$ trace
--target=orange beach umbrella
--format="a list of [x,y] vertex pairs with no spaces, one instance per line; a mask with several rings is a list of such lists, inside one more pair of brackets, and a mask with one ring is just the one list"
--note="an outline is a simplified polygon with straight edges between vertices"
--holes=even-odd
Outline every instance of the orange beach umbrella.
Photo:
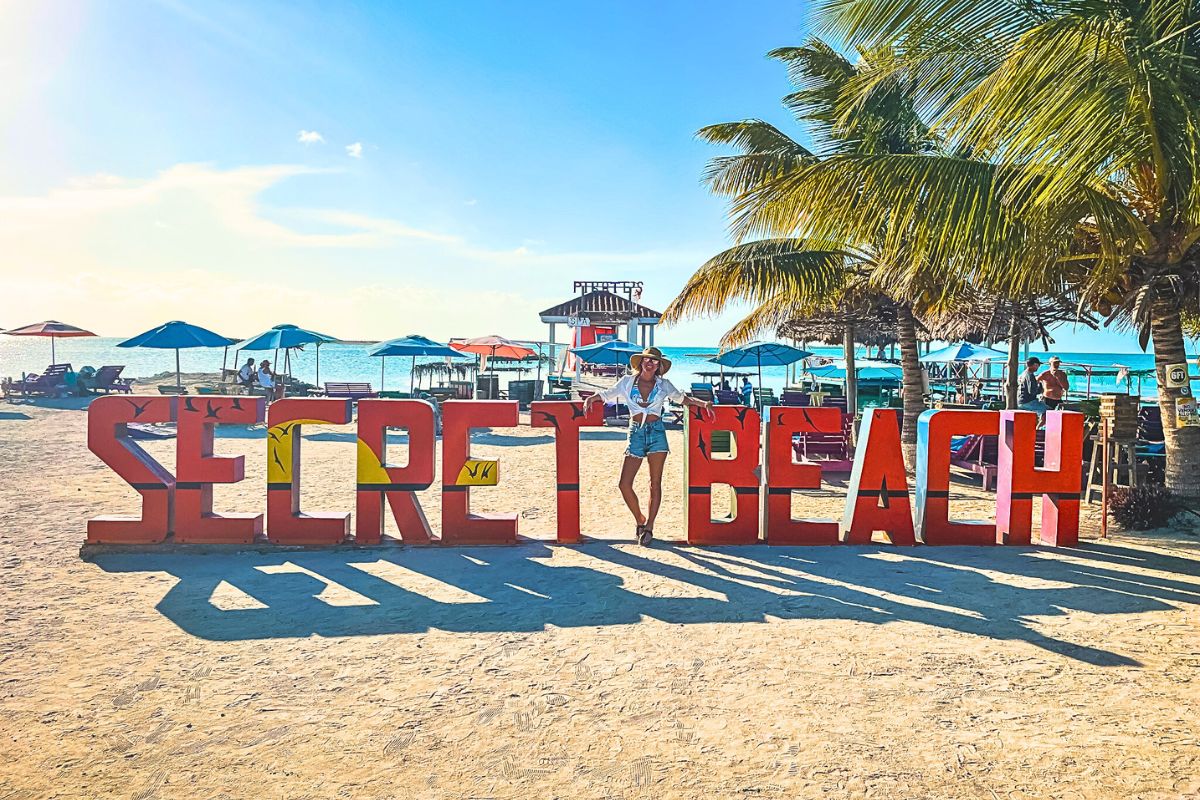
[[57,321],[49,320],[6,331],[7,335],[22,336],[37,336],[50,337],[52,345],[52,355],[51,362],[56,364],[56,356],[55,343],[57,338],[84,337],[95,337],[95,333]]
[[502,358],[521,359],[533,355],[535,351],[503,337],[499,336],[485,336],[461,341],[450,342],[449,346],[454,349],[463,352]]

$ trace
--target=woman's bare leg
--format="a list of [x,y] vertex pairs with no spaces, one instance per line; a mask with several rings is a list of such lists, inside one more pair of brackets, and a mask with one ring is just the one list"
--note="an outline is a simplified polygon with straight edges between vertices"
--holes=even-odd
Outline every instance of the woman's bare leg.
[[625,502],[639,526],[645,523],[646,517],[641,513],[639,500],[633,488],[633,482],[642,462],[641,458],[630,456],[626,456],[623,463],[619,483],[619,487]]
[[647,460],[649,465],[650,497],[646,521],[644,523],[647,528],[653,529],[662,498],[662,476],[667,455],[666,452],[647,453]]

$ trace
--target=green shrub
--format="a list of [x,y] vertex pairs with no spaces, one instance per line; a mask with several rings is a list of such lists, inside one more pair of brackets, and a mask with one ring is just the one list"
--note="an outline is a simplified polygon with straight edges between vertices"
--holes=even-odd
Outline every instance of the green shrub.
[[1177,498],[1165,487],[1158,485],[1143,485],[1131,488],[1119,487],[1112,490],[1109,503],[1109,512],[1114,521],[1127,530],[1147,530],[1166,526],[1172,518],[1181,508]]

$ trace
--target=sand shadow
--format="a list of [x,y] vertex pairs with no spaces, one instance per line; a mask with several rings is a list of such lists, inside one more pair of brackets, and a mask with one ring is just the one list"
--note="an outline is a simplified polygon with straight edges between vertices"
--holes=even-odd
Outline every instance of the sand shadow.
[[32,417],[22,412],[0,411],[0,421],[8,420],[15,421],[32,419]]
[[[1056,639],[1034,628],[1028,619],[1072,614],[1131,614],[1200,603],[1200,586],[1195,561],[1109,545],[1050,551],[1046,548],[739,547],[706,549],[658,545],[670,554],[603,542],[575,546],[569,565],[552,563],[553,546],[533,542],[510,548],[393,548],[201,555],[188,553],[135,554],[107,553],[93,558],[107,572],[164,572],[178,579],[156,608],[186,632],[211,641],[414,633],[432,629],[462,632],[532,632],[546,628],[637,624],[645,617],[676,624],[749,623],[778,619],[837,619],[874,624],[911,622],[993,639],[1023,641],[1082,662],[1102,666],[1138,666],[1132,657],[1094,646]],[[620,575],[630,570],[670,581],[676,587],[664,597],[631,590]],[[218,587],[248,601],[238,608],[224,607],[213,598]],[[1156,575],[1133,575],[1121,569],[1134,565],[1153,570]]]
[[16,396],[6,399],[11,404],[58,410],[86,411],[96,396],[72,396],[55,398],[45,397],[28,397]]

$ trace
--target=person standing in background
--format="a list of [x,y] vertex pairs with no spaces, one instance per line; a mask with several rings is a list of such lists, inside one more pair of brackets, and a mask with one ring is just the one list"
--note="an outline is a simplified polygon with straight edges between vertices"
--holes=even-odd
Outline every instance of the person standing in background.
[[1043,400],[1047,409],[1052,410],[1060,408],[1064,401],[1066,392],[1069,391],[1069,380],[1067,374],[1060,368],[1061,360],[1055,355],[1049,359],[1049,368],[1036,379],[1043,385]]
[[1041,399],[1042,389],[1037,373],[1037,371],[1041,364],[1040,359],[1035,356],[1027,358],[1025,371],[1020,374],[1018,385],[1017,403],[1019,409],[1033,411],[1040,413],[1045,412],[1046,406]]

